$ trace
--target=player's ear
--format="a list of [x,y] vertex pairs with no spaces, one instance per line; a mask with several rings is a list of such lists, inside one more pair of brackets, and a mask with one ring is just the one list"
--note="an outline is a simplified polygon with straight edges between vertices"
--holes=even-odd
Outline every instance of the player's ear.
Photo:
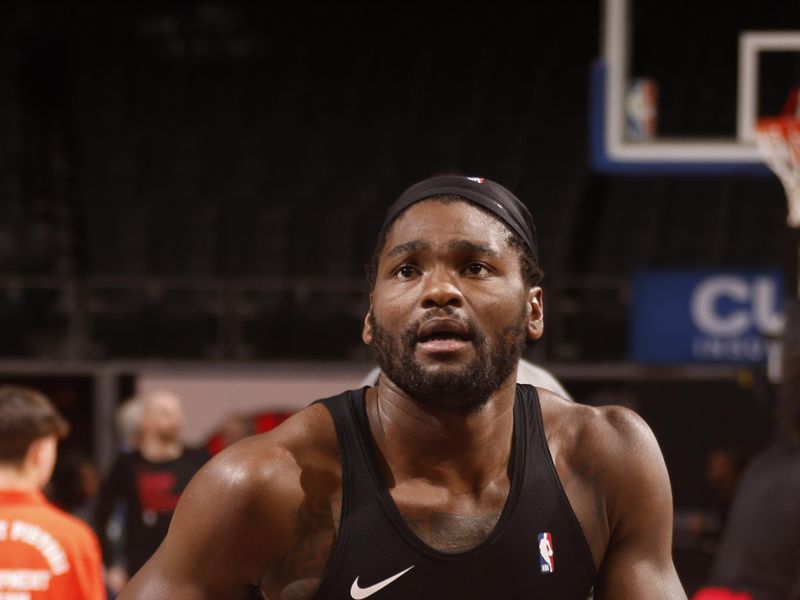
[[536,340],[540,338],[543,334],[543,318],[544,314],[543,305],[543,292],[540,286],[533,286],[528,293],[528,300],[527,304],[528,310],[528,316],[526,324],[526,334],[529,339]]
[[362,338],[363,342],[367,345],[371,345],[373,338],[373,333],[371,321],[372,321],[372,294],[370,294],[370,300],[369,309],[365,317],[362,332]]

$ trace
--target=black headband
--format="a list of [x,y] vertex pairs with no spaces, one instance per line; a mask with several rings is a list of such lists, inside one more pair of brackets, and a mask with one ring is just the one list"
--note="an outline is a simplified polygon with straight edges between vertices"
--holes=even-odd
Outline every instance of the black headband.
[[526,206],[502,185],[484,178],[447,175],[429,178],[413,185],[404,191],[400,196],[388,209],[381,230],[385,231],[388,227],[401,213],[414,204],[423,200],[438,196],[452,195],[457,196],[486,209],[496,216],[523,240],[536,257],[538,253],[536,231],[532,217]]

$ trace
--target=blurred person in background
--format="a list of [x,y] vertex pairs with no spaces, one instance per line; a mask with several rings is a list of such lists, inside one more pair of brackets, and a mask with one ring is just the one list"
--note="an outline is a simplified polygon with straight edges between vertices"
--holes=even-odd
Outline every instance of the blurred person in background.
[[[115,505],[103,529],[104,551],[104,560],[106,564],[112,565],[106,572],[111,598],[115,597],[118,590],[122,587],[129,577],[126,569],[120,565],[126,564],[125,524],[127,511],[127,500],[119,500]],[[139,397],[134,396],[123,401],[116,409],[114,415],[114,423],[117,436],[118,449],[120,453],[132,452],[137,449],[139,442],[142,407],[142,403]],[[97,503],[95,498],[92,514],[92,521],[93,525]]]
[[98,540],[87,524],[50,504],[40,492],[51,478],[56,461],[58,439],[66,436],[69,428],[67,423],[43,394],[27,388],[3,385],[0,389],[0,598],[11,600],[100,600],[106,598]]
[[52,480],[52,494],[48,494],[59,507],[89,524],[93,523],[93,516],[100,487],[101,477],[98,469],[94,462],[81,453],[71,452],[61,456],[56,466]]
[[713,448],[708,452],[705,465],[705,477],[706,483],[712,494],[711,504],[707,510],[693,512],[688,515],[686,525],[688,530],[698,543],[711,551],[715,551],[725,525],[736,490],[746,462],[746,452],[740,447],[734,444],[725,444]]
[[141,399],[137,397],[133,397],[123,402],[116,410],[114,416],[115,425],[118,437],[119,448],[121,452],[132,451],[138,448],[139,442],[142,407]]
[[775,439],[767,448],[753,458],[740,479],[706,587],[693,596],[693,600],[800,600],[800,317],[796,303],[789,312],[783,346],[782,382],[779,387],[775,413],[776,419]]
[[[102,484],[95,513],[95,525],[101,542],[109,586],[116,594],[132,575],[136,573],[155,551],[165,536],[175,507],[181,494],[192,477],[207,460],[208,454],[203,450],[185,447],[182,437],[184,415],[181,400],[170,391],[154,391],[132,401],[126,423],[129,436],[127,443],[136,443],[134,450],[120,454]],[[124,504],[123,538],[124,564],[119,564],[108,535],[108,524],[119,502]]]

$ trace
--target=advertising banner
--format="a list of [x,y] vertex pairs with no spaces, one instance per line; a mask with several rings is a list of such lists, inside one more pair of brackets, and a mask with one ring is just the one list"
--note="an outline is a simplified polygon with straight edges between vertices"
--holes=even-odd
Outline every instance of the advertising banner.
[[781,334],[784,322],[782,273],[778,270],[753,271],[749,270],[725,271],[685,270],[676,271],[643,272],[634,276],[630,336],[631,357],[634,361],[650,363],[676,362],[755,363],[764,361],[767,353],[767,343]]

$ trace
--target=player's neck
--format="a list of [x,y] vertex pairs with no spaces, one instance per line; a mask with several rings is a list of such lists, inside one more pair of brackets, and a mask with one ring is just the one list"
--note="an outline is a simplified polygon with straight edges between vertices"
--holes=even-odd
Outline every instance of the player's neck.
[[23,468],[21,469],[14,466],[8,466],[4,465],[0,467],[0,490],[5,491],[19,491],[32,492],[38,490],[38,480],[35,474],[32,470]]
[[513,412],[515,393],[515,382],[513,376],[482,408],[470,413],[459,413],[455,411],[431,408],[412,400],[389,381],[382,381],[368,400],[368,413],[373,437],[395,480],[419,477],[447,486],[451,490],[463,487],[467,492],[491,483],[507,468],[510,454],[513,425]]
[[183,443],[179,440],[164,440],[158,437],[152,436],[144,436],[141,441],[139,449],[143,457],[150,462],[167,462],[179,458],[183,451]]

